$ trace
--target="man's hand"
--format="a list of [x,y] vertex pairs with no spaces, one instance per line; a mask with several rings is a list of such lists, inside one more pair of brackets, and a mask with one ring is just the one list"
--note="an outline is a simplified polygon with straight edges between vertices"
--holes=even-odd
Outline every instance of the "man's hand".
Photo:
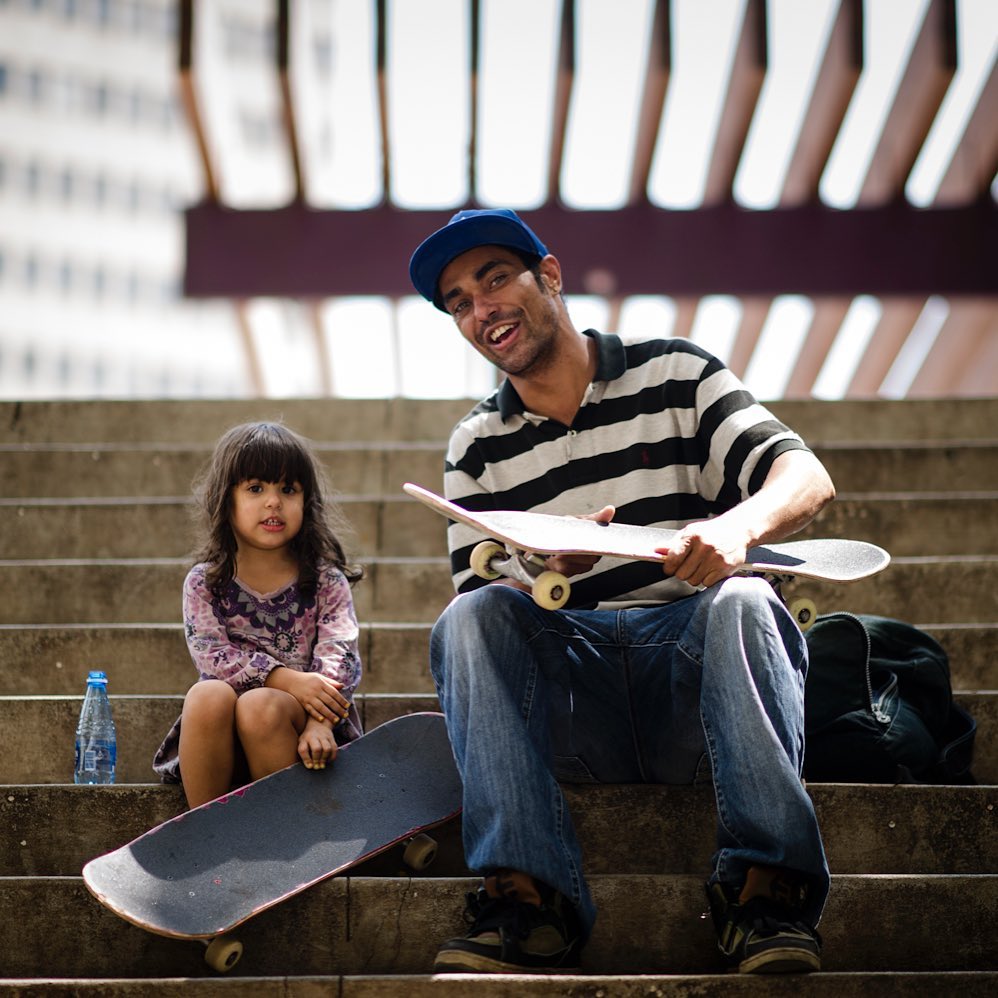
[[[597,555],[577,555],[557,555],[548,557],[545,563],[548,570],[556,571],[569,578],[589,571],[601,558]],[[577,517],[581,519],[587,519],[602,523],[607,523],[611,522],[615,513],[615,506],[606,506],[596,513]]]
[[664,556],[664,572],[695,586],[711,586],[734,574],[746,560],[748,547],[785,539],[806,526],[835,495],[834,486],[820,462],[809,451],[793,450],[779,455],[774,461],[761,488],[754,494],[736,506],[715,518],[690,524],[680,530],[673,544],[657,551]]
[[747,539],[745,533],[739,528],[725,524],[723,516],[715,519],[693,523],[681,529],[670,547],[657,549],[657,553],[664,556],[663,569],[666,574],[686,582],[695,587],[713,585],[732,575],[745,563],[747,554]]

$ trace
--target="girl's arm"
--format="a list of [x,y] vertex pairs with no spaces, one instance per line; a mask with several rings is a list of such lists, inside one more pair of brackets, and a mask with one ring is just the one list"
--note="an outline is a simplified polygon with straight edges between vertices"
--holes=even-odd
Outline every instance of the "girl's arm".
[[191,570],[185,580],[183,592],[183,610],[187,645],[200,677],[219,679],[227,683],[238,693],[264,685],[271,672],[282,663],[257,648],[247,648],[233,643],[225,627],[215,614],[213,596],[204,581],[204,570],[199,566]]
[[359,628],[353,603],[350,585],[341,572],[328,566],[321,572],[316,596],[317,612],[317,632],[312,661],[312,669],[341,684],[341,689],[348,698],[352,696],[361,679],[362,667],[358,648]]
[[303,673],[290,669],[275,670],[267,682],[267,686],[276,686],[295,696],[313,719],[331,720],[337,723],[350,715],[353,694],[361,677],[361,663],[358,650],[358,627],[349,584],[341,572],[330,566],[320,572],[316,593],[316,633],[309,670]]

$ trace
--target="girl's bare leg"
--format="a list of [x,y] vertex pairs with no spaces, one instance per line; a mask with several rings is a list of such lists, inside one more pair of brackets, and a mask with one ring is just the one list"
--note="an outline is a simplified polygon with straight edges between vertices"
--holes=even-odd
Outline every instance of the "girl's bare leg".
[[254,780],[286,767],[298,761],[298,740],[308,718],[304,709],[295,697],[281,690],[265,687],[248,691],[239,697],[236,709],[236,730]]
[[237,698],[235,691],[225,682],[218,680],[201,680],[188,691],[184,703],[179,744],[179,754],[182,780],[189,807],[194,808],[225,793],[231,788],[237,760],[235,717]]

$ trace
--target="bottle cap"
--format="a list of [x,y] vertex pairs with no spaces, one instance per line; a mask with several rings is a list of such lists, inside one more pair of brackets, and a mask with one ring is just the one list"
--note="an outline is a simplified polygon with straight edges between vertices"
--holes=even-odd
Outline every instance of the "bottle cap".
[[88,685],[107,685],[107,678],[105,672],[94,670],[88,673],[87,681]]

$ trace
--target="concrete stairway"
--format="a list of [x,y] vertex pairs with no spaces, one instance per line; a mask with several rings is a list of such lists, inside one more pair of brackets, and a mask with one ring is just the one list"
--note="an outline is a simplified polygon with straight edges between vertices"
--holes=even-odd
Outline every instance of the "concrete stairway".
[[[369,570],[355,594],[363,629],[365,673],[360,704],[368,728],[402,712],[436,707],[425,659],[429,625],[450,597],[442,520],[400,495],[403,480],[439,485],[443,439],[469,402],[341,401],[0,404],[0,450],[4,468],[0,529],[0,993],[28,995],[339,995],[351,998],[439,995],[744,995],[988,995],[998,992],[998,665],[998,401],[784,403],[773,407],[812,442],[836,480],[841,497],[808,532],[874,539],[896,557],[885,575],[851,587],[796,586],[823,610],[848,609],[906,618],[935,634],[950,653],[956,695],[978,720],[974,787],[812,785],[835,879],[823,923],[825,971],[807,978],[763,982],[722,974],[700,886],[714,835],[711,787],[618,786],[569,788],[601,914],[580,977],[432,978],[428,973],[438,941],[462,930],[463,893],[474,884],[463,864],[457,824],[441,832],[442,852],[429,877],[399,878],[395,857],[374,862],[353,877],[328,881],[245,925],[246,954],[230,976],[218,977],[203,963],[201,946],[152,936],[119,920],[91,899],[78,874],[83,863],[183,809],[180,790],[153,784],[149,760],[194,677],[179,623],[180,588],[189,544],[187,494],[192,473],[223,429],[245,419],[279,416],[318,442],[355,532],[348,546]],[[107,669],[119,736],[119,783],[101,788],[71,786],[73,732],[88,668]]]

